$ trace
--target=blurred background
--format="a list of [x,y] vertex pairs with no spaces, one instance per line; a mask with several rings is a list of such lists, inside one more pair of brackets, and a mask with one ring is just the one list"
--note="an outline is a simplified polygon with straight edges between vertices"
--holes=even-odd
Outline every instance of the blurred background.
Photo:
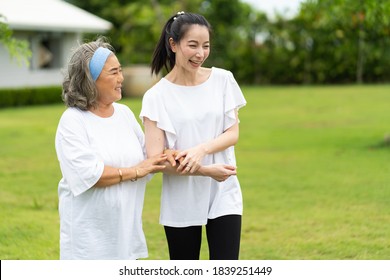
[[[58,121],[65,108],[61,98],[62,71],[73,48],[102,34],[110,39],[123,66],[125,81],[122,93],[126,96],[122,100],[137,116],[141,108],[142,94],[160,77],[151,77],[149,63],[162,27],[168,18],[179,11],[202,13],[212,23],[211,54],[205,65],[229,69],[239,82],[248,104],[240,113],[240,140],[236,149],[244,202],[241,259],[388,259],[390,254],[390,177],[389,166],[390,138],[388,105],[390,101],[390,0],[129,0],[0,0],[0,259],[58,259],[59,226],[57,186],[61,176],[54,148],[54,138]],[[148,186],[143,215],[143,221],[151,259],[169,259],[163,230],[158,223],[161,179],[157,174]],[[202,245],[202,259],[207,259],[207,247]]]
[[[0,87],[11,87],[47,85],[58,84],[62,77],[58,71],[66,62],[71,46],[82,41],[94,39],[97,35],[102,34],[108,37],[116,49],[118,57],[124,66],[136,66],[149,65],[154,47],[159,37],[162,26],[170,16],[179,11],[188,11],[203,14],[213,26],[212,53],[206,64],[232,70],[240,84],[304,84],[387,83],[390,78],[390,0],[303,0],[277,1],[255,0],[71,0],[64,1],[54,0],[1,0],[0,5]],[[27,69],[22,67],[23,59],[28,65]],[[17,66],[15,60],[19,61]]]

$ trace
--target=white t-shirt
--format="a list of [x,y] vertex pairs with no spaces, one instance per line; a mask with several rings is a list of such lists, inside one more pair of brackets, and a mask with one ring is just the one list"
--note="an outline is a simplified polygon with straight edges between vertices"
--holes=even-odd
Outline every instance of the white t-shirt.
[[[163,78],[144,94],[140,118],[146,117],[157,122],[157,127],[165,131],[167,146],[172,149],[184,150],[216,138],[236,122],[235,111],[246,104],[245,99],[231,72],[217,68],[212,68],[210,76],[204,83],[194,86],[183,86],[177,85]],[[209,177],[197,176],[180,176],[164,174],[162,192],[160,218],[160,223],[167,226],[182,227],[207,224],[207,220],[230,214],[242,215],[242,197],[239,182],[236,176],[232,176],[224,182],[217,182]],[[222,163],[236,165],[234,147],[230,147],[224,151],[206,156],[203,161],[203,165]]]
[[101,177],[105,165],[116,167],[126,167],[133,166],[145,159],[144,146],[144,134],[134,115],[127,106],[114,102],[114,114],[108,118],[102,118],[88,111],[84,111],[74,108],[69,108],[63,113],[58,126],[55,141],[55,146],[63,177],[58,185],[60,224],[60,259],[133,259],[144,258],[148,256],[146,242],[143,231],[141,218],[146,184],[147,179],[143,178],[135,182],[127,181],[108,187],[92,187]]

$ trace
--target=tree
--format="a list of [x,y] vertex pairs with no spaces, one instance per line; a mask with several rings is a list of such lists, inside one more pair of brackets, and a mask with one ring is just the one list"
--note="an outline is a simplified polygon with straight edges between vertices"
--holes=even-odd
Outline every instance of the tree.
[[388,38],[389,28],[389,24],[390,0],[327,0],[308,0],[303,4],[298,18],[307,23],[304,26],[306,32],[313,40],[314,44],[313,55],[315,59],[313,71],[320,73],[325,77],[324,81],[336,82],[353,81],[361,84],[365,79],[368,81],[375,81],[382,76],[382,80],[386,74],[383,67],[376,67],[379,65],[389,65],[389,55],[387,50],[390,42]]
[[[247,42],[251,32],[250,25],[248,18],[253,12],[248,4],[242,3],[238,0],[128,0],[67,0],[70,2],[113,23],[113,28],[105,35],[110,38],[120,60],[125,65],[140,63],[149,65],[156,42],[160,36],[161,28],[169,17],[179,11],[193,12],[203,14],[213,26],[213,35],[211,39],[212,53],[206,63],[212,65],[229,69],[233,71],[238,67],[242,67],[243,63],[242,56],[251,53],[246,50]],[[243,78],[246,74],[251,75],[250,71],[237,71],[239,79]],[[86,37],[92,40],[96,35],[92,34]],[[253,56],[247,58],[251,64],[253,61]],[[249,69],[250,65],[244,68]]]
[[[105,35],[112,39],[112,44],[116,50],[119,59],[125,65],[150,63],[152,54],[156,43],[160,35],[161,29],[167,18],[177,11],[186,10],[197,10],[201,4],[201,0],[172,1],[154,0],[72,0],[68,1],[77,6],[109,21],[113,24],[113,28]],[[93,39],[97,34],[89,34],[86,39]]]
[[19,63],[23,63],[23,62],[29,65],[29,59],[31,56],[31,51],[30,51],[28,42],[24,40],[19,40],[15,38],[13,38],[13,33],[6,23],[3,22],[4,17],[0,14],[0,44],[2,44],[8,51],[11,57],[11,58],[16,59]]
[[[228,69],[233,72],[240,83],[274,83],[281,84],[316,83],[389,82],[390,68],[390,0],[307,0],[301,4],[299,14],[290,20],[281,15],[270,21],[265,14],[255,10],[240,0],[68,0],[76,5],[113,23],[113,28],[106,35],[110,38],[120,60],[125,65],[141,63],[146,64],[150,63],[154,47],[160,35],[161,29],[167,18],[179,11],[188,11],[203,14],[213,26],[213,33],[211,39],[211,54],[206,62],[206,66],[214,66]],[[88,36],[96,37],[96,33]]]

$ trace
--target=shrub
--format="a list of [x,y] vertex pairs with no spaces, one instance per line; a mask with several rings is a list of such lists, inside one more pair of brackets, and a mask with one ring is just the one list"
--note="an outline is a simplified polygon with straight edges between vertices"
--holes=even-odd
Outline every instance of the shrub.
[[0,89],[0,108],[21,106],[38,105],[47,104],[60,103],[62,102],[61,93],[62,90],[60,86],[53,86],[51,87],[23,88],[19,89]]

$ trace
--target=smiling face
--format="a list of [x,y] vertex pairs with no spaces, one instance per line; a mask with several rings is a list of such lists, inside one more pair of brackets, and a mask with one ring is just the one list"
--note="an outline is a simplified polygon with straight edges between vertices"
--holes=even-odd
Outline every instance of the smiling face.
[[178,44],[176,44],[171,38],[170,41],[171,47],[176,56],[175,67],[183,68],[183,70],[192,71],[197,71],[201,67],[203,63],[208,57],[210,53],[210,36],[208,28],[197,24],[194,24],[189,27],[187,31]]
[[117,58],[113,53],[107,59],[105,64],[96,82],[96,86],[99,94],[98,97],[98,103],[106,105],[110,104],[121,99],[122,95],[121,90],[123,80],[122,69],[120,64]]

